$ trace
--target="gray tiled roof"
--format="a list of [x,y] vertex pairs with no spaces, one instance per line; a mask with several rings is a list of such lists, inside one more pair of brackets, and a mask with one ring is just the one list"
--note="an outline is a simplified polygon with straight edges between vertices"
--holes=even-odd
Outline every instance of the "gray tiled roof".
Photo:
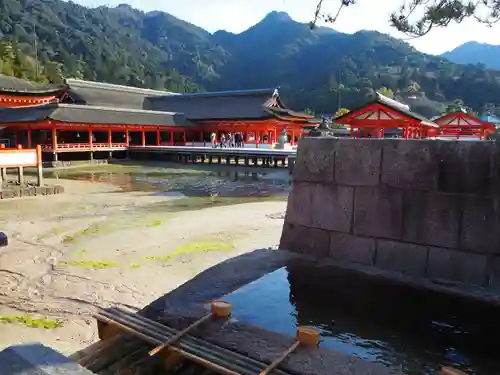
[[97,106],[104,106],[116,108],[144,109],[143,105],[145,98],[150,97],[170,95],[176,95],[165,91],[146,89],[96,82],[73,79],[66,79],[66,83],[69,88],[68,94],[69,96],[68,101],[77,104]]
[[37,122],[49,119],[66,122],[81,123],[110,124],[145,125],[162,126],[196,126],[188,120],[182,114],[165,112],[104,107],[68,104],[62,104],[58,103],[34,107],[8,108],[0,108],[0,123],[16,123]]
[[42,84],[1,74],[0,75],[0,92],[17,92],[22,93],[28,95],[38,95],[46,93],[51,93],[63,90],[65,86],[59,86],[48,84]]
[[229,91],[173,95],[150,97],[146,98],[143,108],[152,110],[178,112],[184,113],[186,117],[193,121],[202,120],[246,119],[261,119],[273,117],[270,112],[265,106],[272,100],[275,89],[263,89],[259,90]]

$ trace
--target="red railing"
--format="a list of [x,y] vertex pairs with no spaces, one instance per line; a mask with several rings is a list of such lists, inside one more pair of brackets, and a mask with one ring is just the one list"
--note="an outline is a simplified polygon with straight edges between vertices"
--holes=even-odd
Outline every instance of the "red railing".
[[[74,149],[76,150],[105,149],[124,148],[128,147],[126,143],[93,143],[92,146],[88,143],[65,143],[63,144],[57,144],[56,150],[70,150]],[[49,151],[53,150],[52,145],[47,144],[41,145],[42,149]]]

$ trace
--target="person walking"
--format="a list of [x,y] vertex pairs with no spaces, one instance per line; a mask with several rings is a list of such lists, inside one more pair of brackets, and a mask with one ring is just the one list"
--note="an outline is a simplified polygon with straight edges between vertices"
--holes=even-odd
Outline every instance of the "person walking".
[[216,148],[217,144],[216,146],[216,136],[215,132],[212,132],[210,136],[211,138],[212,147],[215,148]]

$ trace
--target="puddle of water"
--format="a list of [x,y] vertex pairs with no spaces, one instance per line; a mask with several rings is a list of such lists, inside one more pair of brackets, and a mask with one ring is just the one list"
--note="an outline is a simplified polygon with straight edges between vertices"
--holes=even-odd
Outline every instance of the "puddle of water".
[[258,196],[285,195],[290,189],[290,178],[286,170],[278,171],[266,171],[244,170],[232,168],[219,168],[215,167],[205,168],[201,167],[197,169],[173,165],[165,167],[149,166],[130,166],[110,165],[96,168],[72,169],[49,172],[48,177],[52,177],[110,183],[126,191],[146,191],[169,192],[179,192],[187,196],[212,196],[217,195],[230,197],[260,195]]
[[224,297],[233,304],[233,318],[272,331],[294,336],[298,325],[313,325],[321,332],[321,346],[373,362],[380,363],[409,375],[435,375],[443,365],[451,365],[469,374],[488,375],[498,374],[500,363],[496,350],[500,329],[498,322],[498,309],[483,304],[466,302],[457,298],[421,292],[404,287],[387,286],[380,283],[361,281],[357,278],[340,275],[332,275],[328,288],[319,290],[307,284],[311,275],[301,274],[300,270],[283,268],[249,284]]
[[254,202],[266,200],[286,200],[291,185],[290,178],[286,170],[257,171],[249,169],[226,168],[217,166],[192,168],[180,165],[154,166],[109,165],[90,168],[71,169],[49,172],[46,177],[89,181],[99,183],[109,183],[120,188],[117,194],[121,191],[132,192],[144,192],[182,198],[168,201],[148,208],[148,212],[152,210],[157,212],[195,210],[210,207]]

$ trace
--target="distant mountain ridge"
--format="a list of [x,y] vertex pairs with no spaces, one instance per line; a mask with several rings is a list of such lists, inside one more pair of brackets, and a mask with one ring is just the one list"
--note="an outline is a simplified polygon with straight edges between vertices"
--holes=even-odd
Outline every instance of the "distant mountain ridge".
[[308,24],[296,22],[285,12],[272,12],[255,25],[238,34],[221,31],[212,34],[201,28],[161,11],[143,12],[128,6],[87,8],[74,3],[60,0],[0,0],[0,33],[8,38],[0,42],[0,73],[34,79],[34,38],[33,25],[36,26],[38,54],[44,77],[52,81],[60,80],[62,76],[171,91],[223,90],[280,87],[282,95],[289,106],[300,110],[308,108],[319,113],[334,113],[338,106],[353,108],[371,99],[375,91],[385,86],[393,91],[395,97],[410,102],[412,109],[428,117],[441,113],[449,102],[460,99],[479,112],[486,104],[490,108],[500,105],[500,72],[477,66],[455,64],[441,57],[423,54],[405,42],[374,31],[362,31],[352,34],[344,34],[326,27],[311,30]]
[[448,59],[453,62],[460,64],[483,64],[487,67],[493,69],[500,69],[500,45],[494,45],[472,41],[470,41],[461,45],[450,51],[443,53],[441,56]]

